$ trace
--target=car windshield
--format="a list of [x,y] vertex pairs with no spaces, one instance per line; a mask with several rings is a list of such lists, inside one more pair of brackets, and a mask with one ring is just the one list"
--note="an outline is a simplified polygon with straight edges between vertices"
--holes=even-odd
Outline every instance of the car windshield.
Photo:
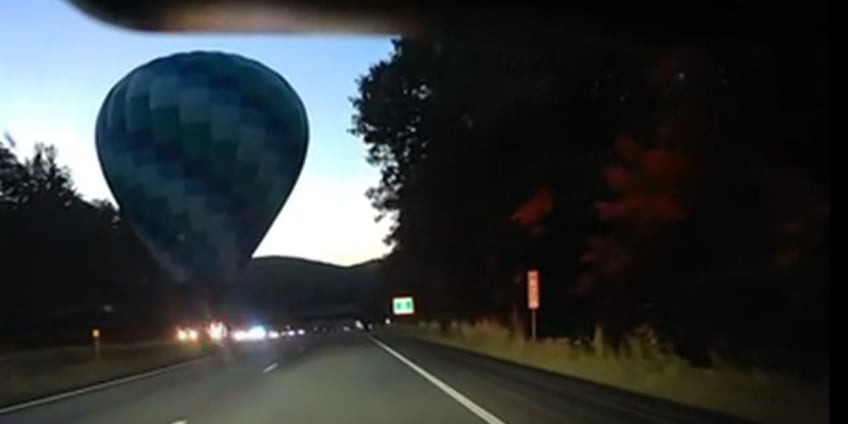
[[230,2],[131,2],[127,9],[96,1],[37,1],[0,3],[0,316],[0,423],[584,423],[829,422],[829,41],[804,6],[791,16],[780,6],[726,9],[695,2],[689,14],[672,7],[632,6],[566,12],[446,9],[408,4],[381,8],[266,1],[232,7]]

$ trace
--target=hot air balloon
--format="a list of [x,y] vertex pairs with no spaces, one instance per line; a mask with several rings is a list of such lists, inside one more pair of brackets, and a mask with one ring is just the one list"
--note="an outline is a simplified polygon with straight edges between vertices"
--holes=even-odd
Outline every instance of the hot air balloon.
[[125,217],[156,260],[175,280],[202,284],[233,281],[248,261],[288,198],[302,169],[308,144],[308,127],[305,109],[297,94],[282,76],[260,63],[234,54],[214,52],[188,52],[158,58],[133,70],[116,84],[107,95],[99,112],[96,127],[96,144],[99,161],[107,182]]

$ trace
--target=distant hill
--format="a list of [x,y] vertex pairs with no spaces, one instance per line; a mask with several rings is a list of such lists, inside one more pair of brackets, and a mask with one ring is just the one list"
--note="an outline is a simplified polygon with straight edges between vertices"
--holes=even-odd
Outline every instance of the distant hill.
[[270,314],[295,316],[301,314],[347,306],[354,307],[373,303],[377,296],[379,284],[378,275],[379,260],[373,260],[347,267],[299,258],[274,256],[254,258],[244,272],[233,296],[234,303],[242,309],[255,310]]

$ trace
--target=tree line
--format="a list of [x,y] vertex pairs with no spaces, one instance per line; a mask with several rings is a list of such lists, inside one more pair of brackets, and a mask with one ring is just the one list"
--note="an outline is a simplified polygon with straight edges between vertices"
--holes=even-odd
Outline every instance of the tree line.
[[828,78],[826,47],[799,43],[774,45],[739,42],[684,46],[611,43],[606,40],[567,40],[541,31],[526,36],[396,38],[391,56],[373,65],[358,81],[352,132],[368,147],[367,161],[381,170],[381,181],[367,192],[380,218],[394,222],[386,241],[393,247],[382,270],[387,293],[414,293],[422,318],[442,321],[496,319],[516,329],[526,326],[524,274],[530,269],[540,269],[542,293],[539,328],[545,336],[588,336],[600,324],[615,344],[636,327],[648,323],[690,360],[705,363],[716,353],[754,365],[820,372],[827,364],[829,271]]
[[113,204],[104,200],[87,201],[75,190],[69,170],[57,163],[57,149],[45,144],[37,144],[31,156],[23,158],[16,154],[14,139],[8,135],[0,144],[0,289],[0,347],[15,348],[87,341],[92,328],[100,328],[104,338],[110,341],[129,341],[160,336],[171,329],[190,302],[190,291],[171,283],[162,274],[146,250],[136,238]]

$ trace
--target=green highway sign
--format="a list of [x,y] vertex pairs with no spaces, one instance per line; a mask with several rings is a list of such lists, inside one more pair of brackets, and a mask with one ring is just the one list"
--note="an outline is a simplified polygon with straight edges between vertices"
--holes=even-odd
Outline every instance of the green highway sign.
[[394,315],[410,315],[414,314],[414,302],[412,296],[401,296],[397,297],[394,297],[392,302]]

